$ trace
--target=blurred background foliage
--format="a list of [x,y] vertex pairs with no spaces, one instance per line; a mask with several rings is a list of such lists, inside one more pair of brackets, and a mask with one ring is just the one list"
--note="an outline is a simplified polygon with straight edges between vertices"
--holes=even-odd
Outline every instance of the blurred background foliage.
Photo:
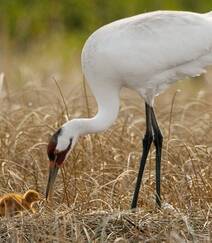
[[80,66],[80,55],[83,44],[90,34],[99,27],[105,24],[121,18],[156,10],[181,10],[201,12],[207,12],[212,10],[212,0],[204,0],[200,1],[192,0],[59,0],[0,0],[0,72],[4,72],[6,77],[9,82],[11,87],[18,86],[26,83],[30,80],[34,84],[39,84],[39,82],[47,82],[46,80],[53,76],[66,83],[82,80],[82,74]]
[[193,0],[59,0],[41,0],[0,0],[0,33],[2,42],[21,50],[28,48],[31,44],[51,38],[55,36],[60,35],[62,39],[74,40],[74,43],[80,47],[89,34],[102,25],[117,19],[149,11],[162,9],[177,10],[185,10],[201,12],[206,12],[212,10],[212,0],[206,0],[199,1]]

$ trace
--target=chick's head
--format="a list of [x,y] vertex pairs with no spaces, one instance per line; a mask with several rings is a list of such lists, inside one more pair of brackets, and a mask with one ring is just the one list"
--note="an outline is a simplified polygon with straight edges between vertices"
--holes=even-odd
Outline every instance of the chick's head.
[[24,194],[24,198],[28,203],[32,203],[40,200],[41,199],[40,195],[37,191],[33,190],[29,189],[31,190],[29,190]]

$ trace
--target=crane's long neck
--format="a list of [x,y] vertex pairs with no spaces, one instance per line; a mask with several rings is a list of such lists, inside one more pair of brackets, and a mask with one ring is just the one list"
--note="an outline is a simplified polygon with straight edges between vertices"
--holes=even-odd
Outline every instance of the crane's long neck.
[[106,92],[100,92],[95,94],[96,99],[98,104],[98,111],[96,115],[94,117],[90,118],[86,118],[74,119],[70,121],[65,124],[67,130],[66,130],[70,137],[71,137],[77,134],[77,136],[104,131],[105,130],[111,126],[112,124],[116,119],[118,115],[119,109],[119,90],[115,89],[116,90],[110,90],[110,92],[106,90],[103,90]]

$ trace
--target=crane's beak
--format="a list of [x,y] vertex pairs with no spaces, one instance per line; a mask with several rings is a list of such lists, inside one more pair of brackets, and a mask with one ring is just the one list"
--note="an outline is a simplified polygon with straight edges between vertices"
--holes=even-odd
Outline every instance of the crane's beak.
[[56,179],[57,174],[58,174],[59,167],[56,162],[57,161],[51,161],[50,164],[49,172],[48,183],[46,189],[46,201],[48,198],[49,194],[52,190]]
[[[46,189],[46,200],[47,200],[50,193],[53,188],[59,168],[62,167],[64,161],[68,152],[70,149],[72,140],[70,140],[70,143],[68,147],[63,151],[58,152],[60,151],[55,150],[55,146],[52,146],[52,143],[50,141],[48,148],[48,154],[52,155],[50,157],[49,155],[50,163],[49,170],[49,174],[48,181]],[[54,151],[52,152],[52,147]],[[49,154],[52,153],[54,153],[53,154]]]

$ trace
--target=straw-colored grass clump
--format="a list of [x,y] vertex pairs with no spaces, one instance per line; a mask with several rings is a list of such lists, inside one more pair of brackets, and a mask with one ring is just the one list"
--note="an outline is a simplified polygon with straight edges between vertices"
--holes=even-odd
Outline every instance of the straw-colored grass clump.
[[[162,164],[162,189],[163,209],[160,211],[155,208],[155,152],[153,146],[147,165],[138,204],[139,208],[137,212],[133,213],[129,210],[140,158],[142,137],[145,131],[145,122],[143,102],[140,98],[130,94],[124,94],[119,117],[113,127],[103,134],[89,135],[80,139],[74,150],[65,162],[65,167],[58,177],[55,186],[55,191],[50,204],[40,203],[38,212],[32,215],[28,211],[13,217],[4,217],[0,219],[0,242],[53,242],[58,239],[62,242],[133,242],[143,241],[152,242],[156,241],[179,242],[210,242],[212,229],[212,131],[212,100],[210,95],[204,94],[200,99],[188,99],[181,93],[177,94],[173,106],[170,105],[175,93],[172,90],[157,101],[156,108],[159,120],[164,136],[164,146]],[[44,85],[40,87],[29,85],[18,91],[7,91],[1,96],[0,133],[0,195],[13,191],[23,192],[32,187],[39,192],[44,193],[47,180],[48,168],[48,160],[46,154],[46,144],[51,133],[68,118],[58,91]],[[69,87],[70,93],[64,93],[70,118],[91,115],[95,114],[96,108],[93,98],[88,97],[89,108],[82,90],[74,91]]]

